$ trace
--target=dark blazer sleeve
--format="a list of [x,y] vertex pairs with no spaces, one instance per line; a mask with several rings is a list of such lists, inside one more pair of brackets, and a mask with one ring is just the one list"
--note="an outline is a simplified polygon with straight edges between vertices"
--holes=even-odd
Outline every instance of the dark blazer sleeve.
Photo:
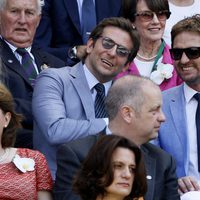
[[70,146],[65,145],[61,145],[57,153],[57,168],[56,179],[55,184],[53,190],[54,199],[57,200],[80,200],[80,198],[72,192],[72,181],[74,176],[79,168],[81,164],[81,162],[79,158],[78,158],[76,154]]
[[72,182],[74,177],[81,165],[81,164],[87,155],[90,149],[95,143],[97,140],[99,136],[97,135],[93,135],[82,139],[78,139],[65,144],[60,146],[57,152],[57,167],[56,178],[53,190],[53,195],[55,200],[80,200],[80,197],[75,194],[72,190]]
[[[68,52],[71,47],[82,44],[82,39],[80,34],[76,28],[75,24],[71,19],[71,17],[68,11],[69,9],[65,6],[69,6],[73,11],[74,15],[78,15],[78,9],[76,4],[76,1],[72,2],[64,0],[60,1],[49,0],[45,0],[45,4],[42,10],[42,15],[40,23],[36,31],[35,37],[33,42],[34,46],[40,47],[44,50],[52,54],[66,62],[69,67],[75,64],[68,56]],[[75,6],[67,5],[69,3]]]
[[[147,179],[148,185],[148,191],[145,197],[145,200],[180,200],[180,197],[178,193],[178,185],[176,173],[176,165],[174,160],[171,155],[170,155],[161,149],[151,144],[146,144],[141,147],[144,151],[144,155],[146,168],[147,170],[147,174],[154,174],[151,180]],[[150,159],[151,159],[155,161],[153,165],[152,162],[148,162],[149,160]],[[152,187],[153,182],[154,183],[155,183],[154,187]]]

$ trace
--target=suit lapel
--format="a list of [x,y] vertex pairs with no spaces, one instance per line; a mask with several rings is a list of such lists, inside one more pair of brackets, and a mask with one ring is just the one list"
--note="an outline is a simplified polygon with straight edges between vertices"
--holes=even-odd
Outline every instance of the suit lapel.
[[64,3],[68,13],[69,13],[69,15],[73,23],[77,30],[80,34],[81,36],[81,29],[79,15],[77,1],[75,0],[64,0]]
[[154,200],[154,196],[153,196],[155,188],[156,181],[155,179],[156,171],[155,173],[156,167],[156,159],[152,157],[147,148],[145,148],[145,145],[142,145],[141,148],[142,151],[144,156],[146,172],[146,176],[148,188],[146,195],[144,195],[148,198],[144,198],[150,200]]
[[187,155],[187,153],[185,150],[188,148],[184,148],[187,146],[187,133],[186,118],[185,101],[183,89],[183,83],[179,88],[174,94],[174,95],[170,100],[170,112],[172,116],[172,120],[174,121],[174,125],[176,129],[176,132],[178,136],[182,147],[185,147],[181,149],[186,152],[183,153],[185,154],[183,155]]
[[75,88],[80,98],[83,105],[84,111],[85,109],[86,117],[88,118],[95,117],[94,107],[90,105],[94,105],[94,104],[90,90],[85,75],[82,64],[80,63],[77,64],[77,65],[73,67],[70,73],[71,77],[71,81]]
[[25,81],[26,82],[32,87],[23,68],[20,63],[17,59],[14,54],[10,48],[6,43],[6,42],[1,39],[0,40],[2,51],[2,60],[6,67],[7,67],[11,70],[14,71],[24,79]]
[[40,73],[43,69],[44,64],[46,67],[47,68],[48,68],[50,64],[49,64],[47,60],[48,60],[46,56],[46,55],[43,54],[40,50],[33,47],[31,50],[32,55],[33,54],[37,68]]

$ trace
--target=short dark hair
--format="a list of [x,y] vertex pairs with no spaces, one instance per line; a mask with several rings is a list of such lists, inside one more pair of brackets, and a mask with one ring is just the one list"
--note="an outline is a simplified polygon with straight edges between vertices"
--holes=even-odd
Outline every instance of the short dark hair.
[[134,153],[135,157],[136,163],[135,177],[132,189],[130,195],[125,198],[127,200],[131,200],[134,198],[144,196],[147,190],[146,175],[143,157],[140,149],[134,143],[127,139],[123,137],[111,134],[113,135],[105,135],[101,137],[93,147],[92,147],[82,165],[82,166],[74,180],[73,187],[74,191],[80,195],[83,200],[94,200],[97,196],[101,195],[102,196],[106,195],[106,191],[105,188],[112,184],[114,177],[114,173],[112,164],[111,159],[112,161],[112,156],[117,147],[125,148],[130,150]]
[[104,30],[104,28],[111,26],[116,27],[122,30],[127,32],[130,36],[133,44],[133,49],[132,47],[131,52],[128,57],[126,64],[132,62],[136,55],[138,50],[139,50],[140,43],[139,36],[138,32],[134,29],[130,21],[124,18],[120,17],[113,17],[109,18],[106,18],[99,23],[91,33],[89,38],[91,38],[95,41],[101,36]]
[[185,18],[178,22],[172,27],[171,34],[172,48],[174,44],[174,40],[177,35],[183,32],[191,32],[196,33],[200,35],[200,14],[198,14]]
[[[141,0],[123,0],[122,3],[122,16],[127,19],[128,19],[132,22],[135,22],[135,15],[137,11],[136,6],[137,8],[137,3]],[[166,10],[170,12],[168,0],[143,0],[146,2],[147,6],[151,11],[156,12]]]
[[2,146],[3,148],[10,147],[14,144],[16,136],[16,133],[17,129],[21,127],[21,124],[22,116],[14,111],[14,101],[12,96],[9,90],[1,83],[0,84],[0,108],[3,112],[4,114],[8,112],[12,113],[11,114],[11,118],[9,123],[7,127],[3,129],[2,140]]

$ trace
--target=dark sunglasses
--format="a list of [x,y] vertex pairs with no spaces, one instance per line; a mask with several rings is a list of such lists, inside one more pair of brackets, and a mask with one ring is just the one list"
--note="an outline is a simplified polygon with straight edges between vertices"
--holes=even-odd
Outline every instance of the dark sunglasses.
[[156,12],[148,11],[142,11],[135,14],[135,16],[137,16],[143,21],[147,22],[152,20],[154,16],[155,15],[156,15],[159,21],[163,21],[169,18],[171,14],[172,13],[167,10],[163,10],[163,11]]
[[111,39],[107,37],[100,36],[101,39],[102,37],[102,45],[104,48],[109,50],[110,49],[111,49],[115,46],[117,46],[116,50],[116,54],[121,57],[128,57],[131,51],[130,51],[126,48],[123,46],[118,44]]
[[183,51],[189,59],[195,59],[200,57],[200,47],[191,47],[189,48],[174,48],[170,49],[170,53],[173,60],[180,60],[182,57]]

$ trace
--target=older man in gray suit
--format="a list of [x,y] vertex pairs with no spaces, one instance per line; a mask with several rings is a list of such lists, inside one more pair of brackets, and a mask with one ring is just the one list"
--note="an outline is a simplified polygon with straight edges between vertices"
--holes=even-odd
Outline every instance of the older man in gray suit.
[[[106,123],[104,119],[105,115],[100,116],[95,113],[94,106],[96,99],[99,99],[98,92],[95,86],[100,83],[103,85],[106,94],[112,83],[113,78],[119,73],[126,64],[130,63],[135,56],[139,46],[139,39],[137,33],[132,27],[131,23],[125,19],[121,18],[109,18],[102,21],[94,30],[91,34],[87,44],[87,55],[84,63],[80,62],[72,68],[66,67],[59,69],[49,69],[42,72],[37,80],[33,96],[33,112],[35,121],[34,128],[34,147],[44,153],[46,157],[54,179],[56,168],[56,152],[58,145],[78,138],[98,133],[106,127]],[[102,102],[105,97],[101,97]]]

